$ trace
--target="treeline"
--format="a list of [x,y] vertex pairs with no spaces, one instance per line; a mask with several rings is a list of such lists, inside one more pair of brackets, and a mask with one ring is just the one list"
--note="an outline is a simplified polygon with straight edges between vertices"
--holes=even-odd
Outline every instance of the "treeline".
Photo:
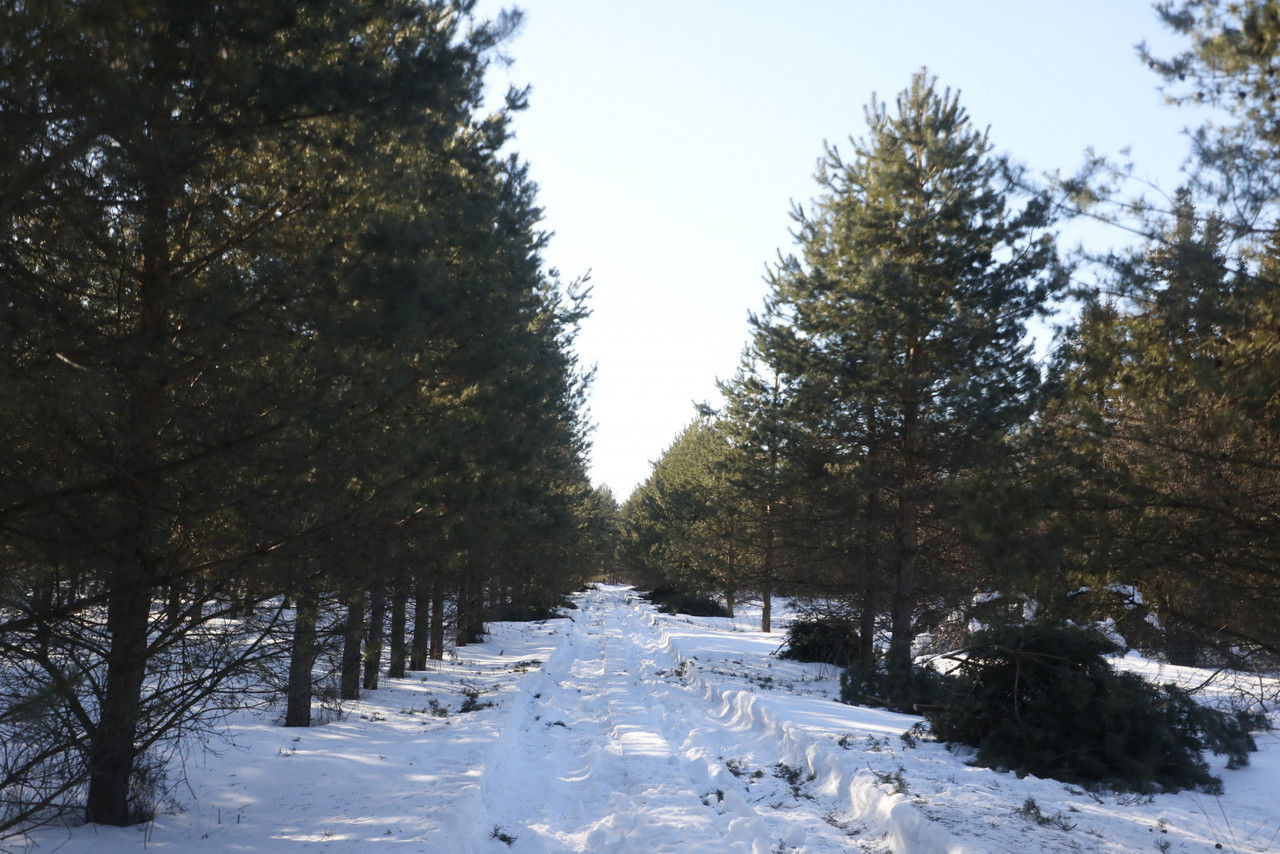
[[612,496],[592,489],[585,473],[584,372],[572,348],[587,289],[545,268],[535,189],[521,161],[504,152],[511,113],[524,105],[521,91],[487,111],[482,96],[486,66],[517,19],[477,20],[469,0],[271,0],[122,4],[112,0],[8,3],[0,28],[0,834],[81,805],[88,821],[121,825],[145,819],[161,787],[167,758],[253,694],[278,695],[287,725],[310,723],[317,652],[341,634],[340,696],[376,687],[385,643],[393,677],[478,637],[489,615],[540,614],[602,566],[611,551]]
[[[848,632],[849,663],[908,676],[913,646],[949,616],[986,622],[1127,617],[1127,629],[1180,663],[1280,657],[1280,234],[1280,112],[1280,12],[1263,2],[1195,2],[1159,6],[1162,20],[1189,41],[1187,51],[1171,60],[1144,55],[1172,98],[1213,105],[1232,120],[1195,132],[1190,182],[1163,205],[1122,199],[1110,190],[1124,177],[1102,161],[1040,190],[994,148],[953,94],[922,70],[892,104],[871,101],[865,133],[846,152],[828,145],[818,169],[819,195],[793,212],[797,247],[770,267],[770,290],[736,376],[721,384],[723,408],[703,411],[671,444],[623,509],[621,563],[640,584],[715,592],[731,605],[745,594],[763,596],[766,631],[775,590],[811,600],[818,616]],[[1054,225],[1071,216],[1092,216],[1141,235],[1132,251],[1091,259],[1097,282],[1085,283],[1084,263],[1058,255]],[[1047,358],[1036,360],[1027,325],[1064,307],[1077,313]]]

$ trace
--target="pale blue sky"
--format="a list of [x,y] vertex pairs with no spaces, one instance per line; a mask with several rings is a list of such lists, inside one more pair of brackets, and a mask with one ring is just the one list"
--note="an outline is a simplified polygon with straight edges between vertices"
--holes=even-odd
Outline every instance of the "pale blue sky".
[[[705,0],[524,0],[525,25],[505,49],[515,63],[492,71],[495,82],[532,86],[530,108],[517,118],[515,148],[529,163],[553,238],[546,258],[568,278],[592,271],[594,315],[583,324],[578,351],[599,370],[590,404],[595,423],[592,476],[624,499],[693,413],[693,401],[716,400],[715,379],[731,376],[747,336],[747,311],[759,309],[766,289],[761,275],[778,250],[790,250],[790,202],[807,202],[817,189],[811,177],[824,140],[842,143],[864,132],[863,108],[873,92],[890,100],[922,65],[957,90],[977,125],[989,125],[993,144],[1037,170],[1075,170],[1088,146],[1111,156],[1130,145],[1140,174],[1172,189],[1187,146],[1179,131],[1192,117],[1162,104],[1155,77],[1136,57],[1135,46],[1145,39],[1167,54],[1176,46],[1144,0],[939,0],[908,2]],[[511,4],[485,1],[482,13]]]

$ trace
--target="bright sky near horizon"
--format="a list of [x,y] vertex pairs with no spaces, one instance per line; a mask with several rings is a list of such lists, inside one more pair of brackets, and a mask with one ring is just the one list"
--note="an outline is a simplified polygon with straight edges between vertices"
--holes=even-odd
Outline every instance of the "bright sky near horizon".
[[[715,381],[732,376],[748,334],[747,313],[762,307],[765,265],[791,246],[789,209],[817,193],[813,173],[825,139],[848,150],[848,138],[864,134],[863,108],[874,93],[890,102],[922,65],[955,90],[978,126],[989,126],[992,144],[1038,171],[1078,169],[1087,147],[1114,157],[1129,146],[1139,174],[1172,191],[1187,148],[1181,130],[1193,117],[1163,103],[1156,76],[1137,58],[1136,45],[1145,40],[1164,56],[1179,48],[1145,0],[898,0],[800,0],[785,4],[760,0],[523,0],[524,25],[503,51],[515,62],[491,69],[491,83],[531,86],[530,107],[516,118],[514,149],[529,163],[552,239],[545,257],[567,280],[591,272],[593,315],[583,324],[577,346],[582,363],[598,368],[589,407],[594,422],[591,476],[623,501],[694,413],[694,402],[718,400]],[[481,15],[511,4],[484,0]]]

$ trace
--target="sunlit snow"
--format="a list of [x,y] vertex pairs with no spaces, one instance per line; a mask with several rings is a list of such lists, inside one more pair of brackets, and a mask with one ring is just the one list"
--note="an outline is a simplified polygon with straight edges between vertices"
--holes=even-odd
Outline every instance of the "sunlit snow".
[[[346,706],[344,718],[309,730],[284,729],[276,720],[247,713],[230,727],[235,748],[189,761],[186,784],[174,786],[165,810],[150,824],[135,828],[45,828],[27,838],[0,841],[0,850],[108,854],[137,851],[340,852],[517,852],[1156,851],[1167,840],[1170,851],[1268,851],[1280,846],[1280,735],[1262,732],[1250,767],[1231,771],[1213,762],[1227,793],[1219,798],[1192,792],[1146,797],[1092,794],[1064,784],[968,766],[965,753],[928,741],[901,738],[920,718],[837,703],[838,673],[832,668],[777,659],[783,633],[760,634],[758,610],[733,619],[657,615],[623,587],[602,587],[582,594],[569,617],[544,623],[496,623],[484,643],[461,648],[456,659],[385,686]],[[1165,666],[1130,655],[1119,662],[1154,679],[1199,686],[1210,672]],[[462,713],[464,689],[495,705]],[[1049,822],[1043,825],[1018,813],[1030,797]],[[1252,677],[1253,683],[1274,693],[1275,682]]]

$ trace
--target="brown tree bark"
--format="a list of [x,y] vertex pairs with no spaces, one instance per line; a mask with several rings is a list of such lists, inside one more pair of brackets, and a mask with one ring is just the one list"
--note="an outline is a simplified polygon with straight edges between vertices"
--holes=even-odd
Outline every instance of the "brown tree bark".
[[726,564],[726,574],[723,594],[725,601],[725,607],[728,617],[732,618],[735,616],[737,572],[735,550],[731,544],[726,546],[725,556]]
[[430,623],[430,607],[432,599],[433,580],[429,580],[426,575],[420,574],[414,583],[414,602],[415,610],[413,624],[413,635],[410,653],[409,670],[418,671],[426,669],[430,641],[433,628]]
[[455,603],[455,619],[454,634],[455,646],[460,648],[467,645],[469,638],[467,627],[471,605],[469,601],[466,580],[459,581]]
[[444,600],[443,591],[444,587],[439,576],[434,574],[431,581],[429,598],[430,602],[431,622],[429,652],[429,658],[438,661],[443,660],[445,631],[444,618]]
[[877,612],[876,584],[872,567],[865,564],[859,623],[859,633],[857,659],[859,668],[865,672],[871,672],[876,665],[875,644],[875,627]]
[[287,693],[287,701],[284,726],[289,727],[309,727],[311,723],[311,705],[313,690],[313,668],[317,652],[316,643],[316,627],[318,619],[318,602],[313,590],[308,587],[299,592],[298,597],[290,659]]
[[908,326],[906,351],[908,371],[902,405],[902,425],[897,490],[897,512],[895,522],[896,563],[891,606],[891,634],[887,665],[890,674],[904,677],[909,676],[911,668],[911,647],[914,635],[913,622],[915,602],[915,565],[918,552],[918,501],[916,481],[921,447],[919,394],[913,385],[920,372],[920,334],[913,320]]
[[365,591],[362,589],[348,596],[347,603],[347,613],[344,625],[343,644],[339,682],[339,699],[348,700],[360,699],[361,655],[361,648],[364,632],[364,623]]
[[456,641],[458,646],[464,646],[469,643],[482,642],[484,634],[483,586],[477,573],[467,573],[459,585],[456,625]]
[[888,667],[890,674],[908,675],[911,667],[911,647],[913,638],[914,594],[914,574],[918,545],[918,511],[913,497],[905,496],[900,498],[897,521],[897,561],[892,602],[892,623]]
[[[766,634],[771,632],[772,601],[774,577],[775,534],[770,522],[766,527],[761,580],[762,605],[761,620],[761,631]],[[771,505],[766,507],[766,520],[771,516]]]
[[86,806],[86,821],[123,827],[146,817],[133,815],[130,809],[131,781],[136,755],[135,745],[147,656],[147,638],[151,600],[149,586],[139,582],[126,568],[120,568],[115,572],[114,589],[108,601],[107,626],[112,640],[107,654],[103,696],[97,727],[91,732],[88,762],[89,782]]
[[406,674],[406,631],[408,588],[407,581],[399,579],[393,587],[389,636],[389,661],[388,678],[404,678]]
[[367,626],[364,656],[363,685],[364,690],[377,690],[379,682],[380,668],[384,639],[386,612],[386,585],[384,581],[378,581],[370,587],[370,612]]

